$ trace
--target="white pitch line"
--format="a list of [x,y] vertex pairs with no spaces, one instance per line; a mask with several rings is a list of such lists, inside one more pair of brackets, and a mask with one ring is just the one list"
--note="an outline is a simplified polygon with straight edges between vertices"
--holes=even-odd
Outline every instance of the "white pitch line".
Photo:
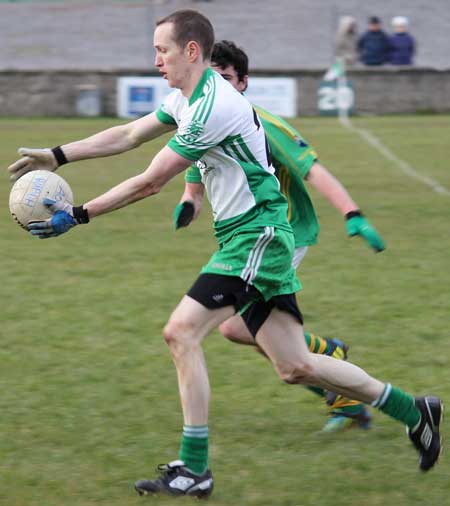
[[450,191],[432,178],[422,175],[417,171],[407,162],[399,158],[390,150],[374,135],[368,130],[357,128],[353,125],[347,115],[345,114],[339,114],[339,121],[344,127],[358,134],[386,158],[396,164],[402,172],[412,178],[417,180],[430,187],[435,192],[450,197]]

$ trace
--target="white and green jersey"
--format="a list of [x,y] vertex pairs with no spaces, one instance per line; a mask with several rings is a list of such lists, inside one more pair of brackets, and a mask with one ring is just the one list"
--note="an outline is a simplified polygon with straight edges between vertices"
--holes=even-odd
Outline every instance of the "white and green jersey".
[[178,125],[177,133],[170,139],[168,146],[181,156],[195,162],[197,170],[193,172],[191,182],[203,182],[213,211],[214,227],[219,243],[226,241],[237,230],[266,226],[273,226],[290,231],[291,228],[287,220],[287,202],[279,189],[279,184],[270,161],[264,131],[257,116],[249,102],[215,71],[207,68],[188,101],[179,90],[170,94],[156,113],[160,122]]

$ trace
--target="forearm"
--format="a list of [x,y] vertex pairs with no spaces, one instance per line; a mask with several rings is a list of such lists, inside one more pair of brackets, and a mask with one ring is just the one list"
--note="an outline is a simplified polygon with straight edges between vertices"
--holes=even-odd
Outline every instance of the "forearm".
[[61,146],[65,156],[69,162],[78,160],[109,156],[121,153],[137,147],[143,143],[151,140],[175,128],[175,126],[161,123],[158,119],[155,113],[148,115],[126,124],[116,126],[100,132],[84,139]]
[[132,137],[127,130],[126,125],[119,125],[103,131],[81,140],[62,145],[61,147],[66,157],[69,162],[86,159],[115,155],[129,150],[138,146],[137,140]]
[[307,177],[307,181],[339,211],[345,216],[349,212],[359,209],[357,204],[351,197],[343,185],[323,166],[316,162],[312,167]]
[[140,174],[125,181],[98,197],[82,205],[87,211],[90,219],[95,217],[127,206],[142,199],[160,192],[161,187],[153,182],[146,181],[144,174]]
[[155,156],[150,165],[143,173],[128,179],[121,183],[102,195],[84,204],[84,209],[86,209],[90,218],[104,214],[126,206],[142,199],[158,193],[165,184],[176,175],[186,169],[190,162],[175,153],[170,148],[165,147]]

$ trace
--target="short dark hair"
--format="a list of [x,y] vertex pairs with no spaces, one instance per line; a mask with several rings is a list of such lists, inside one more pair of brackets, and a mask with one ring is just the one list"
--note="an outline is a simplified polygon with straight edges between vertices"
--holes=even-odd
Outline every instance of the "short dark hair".
[[372,16],[370,17],[369,18],[369,23],[372,24],[381,24],[381,19],[377,16]]
[[235,69],[239,79],[241,82],[248,74],[248,70],[249,66],[248,61],[248,57],[242,48],[237,47],[233,42],[227,40],[223,40],[215,43],[212,54],[211,61],[213,65],[222,69],[223,70],[230,65]]
[[179,47],[184,48],[189,41],[194,41],[198,43],[202,50],[203,59],[210,60],[215,37],[213,27],[209,19],[197,11],[187,9],[175,11],[171,14],[160,19],[156,23],[157,26],[167,23],[173,23],[174,27],[174,40]]

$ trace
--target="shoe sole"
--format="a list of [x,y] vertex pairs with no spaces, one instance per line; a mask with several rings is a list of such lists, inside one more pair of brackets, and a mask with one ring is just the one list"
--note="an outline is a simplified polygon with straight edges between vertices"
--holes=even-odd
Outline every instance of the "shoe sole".
[[355,429],[368,430],[371,428],[372,418],[362,420],[346,417],[342,417],[346,419],[344,420],[336,422],[326,423],[320,432],[325,434],[329,434],[341,432],[345,432],[349,430]]
[[197,494],[172,494],[164,490],[152,492],[152,491],[145,490],[135,486],[134,488],[140,497],[147,496],[163,495],[171,497],[179,497],[183,496],[195,498],[199,499],[208,499],[212,492],[212,488],[206,491],[201,491]]
[[[443,451],[442,437],[440,434],[439,445],[440,443],[439,451],[438,455],[436,459],[430,467],[426,469],[421,470],[425,472],[429,470],[437,464],[441,455]],[[437,428],[439,429],[444,417],[444,410],[445,410],[443,402],[439,399],[440,411],[439,420],[437,424]]]

